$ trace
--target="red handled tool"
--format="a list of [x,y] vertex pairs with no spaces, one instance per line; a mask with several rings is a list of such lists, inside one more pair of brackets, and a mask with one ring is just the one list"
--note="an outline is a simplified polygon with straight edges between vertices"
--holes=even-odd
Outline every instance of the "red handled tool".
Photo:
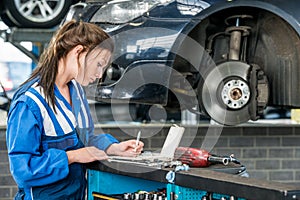
[[187,164],[191,167],[207,167],[212,164],[219,164],[228,165],[229,162],[234,162],[238,164],[240,163],[239,161],[232,156],[218,156],[210,154],[208,151],[202,149],[186,147],[178,147],[176,149],[174,157],[178,160],[182,162],[183,164]]

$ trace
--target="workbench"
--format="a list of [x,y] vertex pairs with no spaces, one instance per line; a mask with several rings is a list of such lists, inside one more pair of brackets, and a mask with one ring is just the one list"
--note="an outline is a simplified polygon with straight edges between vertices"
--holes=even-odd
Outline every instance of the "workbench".
[[213,166],[206,168],[191,168],[187,171],[181,171],[175,172],[175,180],[172,184],[165,179],[168,172],[173,170],[173,168],[165,167],[153,167],[144,165],[129,163],[123,163],[102,161],[88,164],[88,200],[98,199],[93,196],[93,193],[112,195],[117,194],[132,193],[139,190],[150,191],[156,190],[162,188],[166,188],[166,193],[168,200],[177,199],[179,200],[196,199],[202,200],[193,196],[204,193],[221,194],[227,199],[241,199],[264,200],[268,199],[277,200],[291,200],[300,199],[300,187],[298,186],[266,181],[243,177],[235,174],[235,170],[241,170],[243,166],[236,168],[236,166],[227,166],[226,168],[217,166]]

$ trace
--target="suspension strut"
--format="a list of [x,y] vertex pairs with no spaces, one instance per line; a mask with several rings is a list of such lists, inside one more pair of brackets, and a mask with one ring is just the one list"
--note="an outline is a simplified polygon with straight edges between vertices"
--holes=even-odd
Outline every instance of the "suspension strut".
[[250,15],[234,15],[229,17],[225,19],[225,24],[229,26],[225,31],[225,35],[230,35],[230,40],[229,47],[228,60],[238,60],[246,62],[246,55],[247,41],[247,37],[250,33],[251,27],[242,25],[242,22],[246,19],[250,19],[254,18]]

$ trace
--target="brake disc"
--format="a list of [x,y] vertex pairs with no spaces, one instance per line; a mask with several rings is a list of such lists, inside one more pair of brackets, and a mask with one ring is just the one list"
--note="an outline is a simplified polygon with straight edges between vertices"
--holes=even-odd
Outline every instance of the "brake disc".
[[204,79],[204,82],[202,90],[202,106],[210,117],[217,122],[226,125],[235,125],[246,122],[250,119],[249,104],[254,100],[247,77],[251,68],[251,66],[245,63],[237,61],[230,61],[221,64],[212,69]]

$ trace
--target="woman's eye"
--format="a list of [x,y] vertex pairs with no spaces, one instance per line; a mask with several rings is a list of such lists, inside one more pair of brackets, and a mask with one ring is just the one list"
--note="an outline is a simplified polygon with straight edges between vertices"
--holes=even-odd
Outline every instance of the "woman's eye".
[[97,67],[102,67],[101,63],[97,63]]

